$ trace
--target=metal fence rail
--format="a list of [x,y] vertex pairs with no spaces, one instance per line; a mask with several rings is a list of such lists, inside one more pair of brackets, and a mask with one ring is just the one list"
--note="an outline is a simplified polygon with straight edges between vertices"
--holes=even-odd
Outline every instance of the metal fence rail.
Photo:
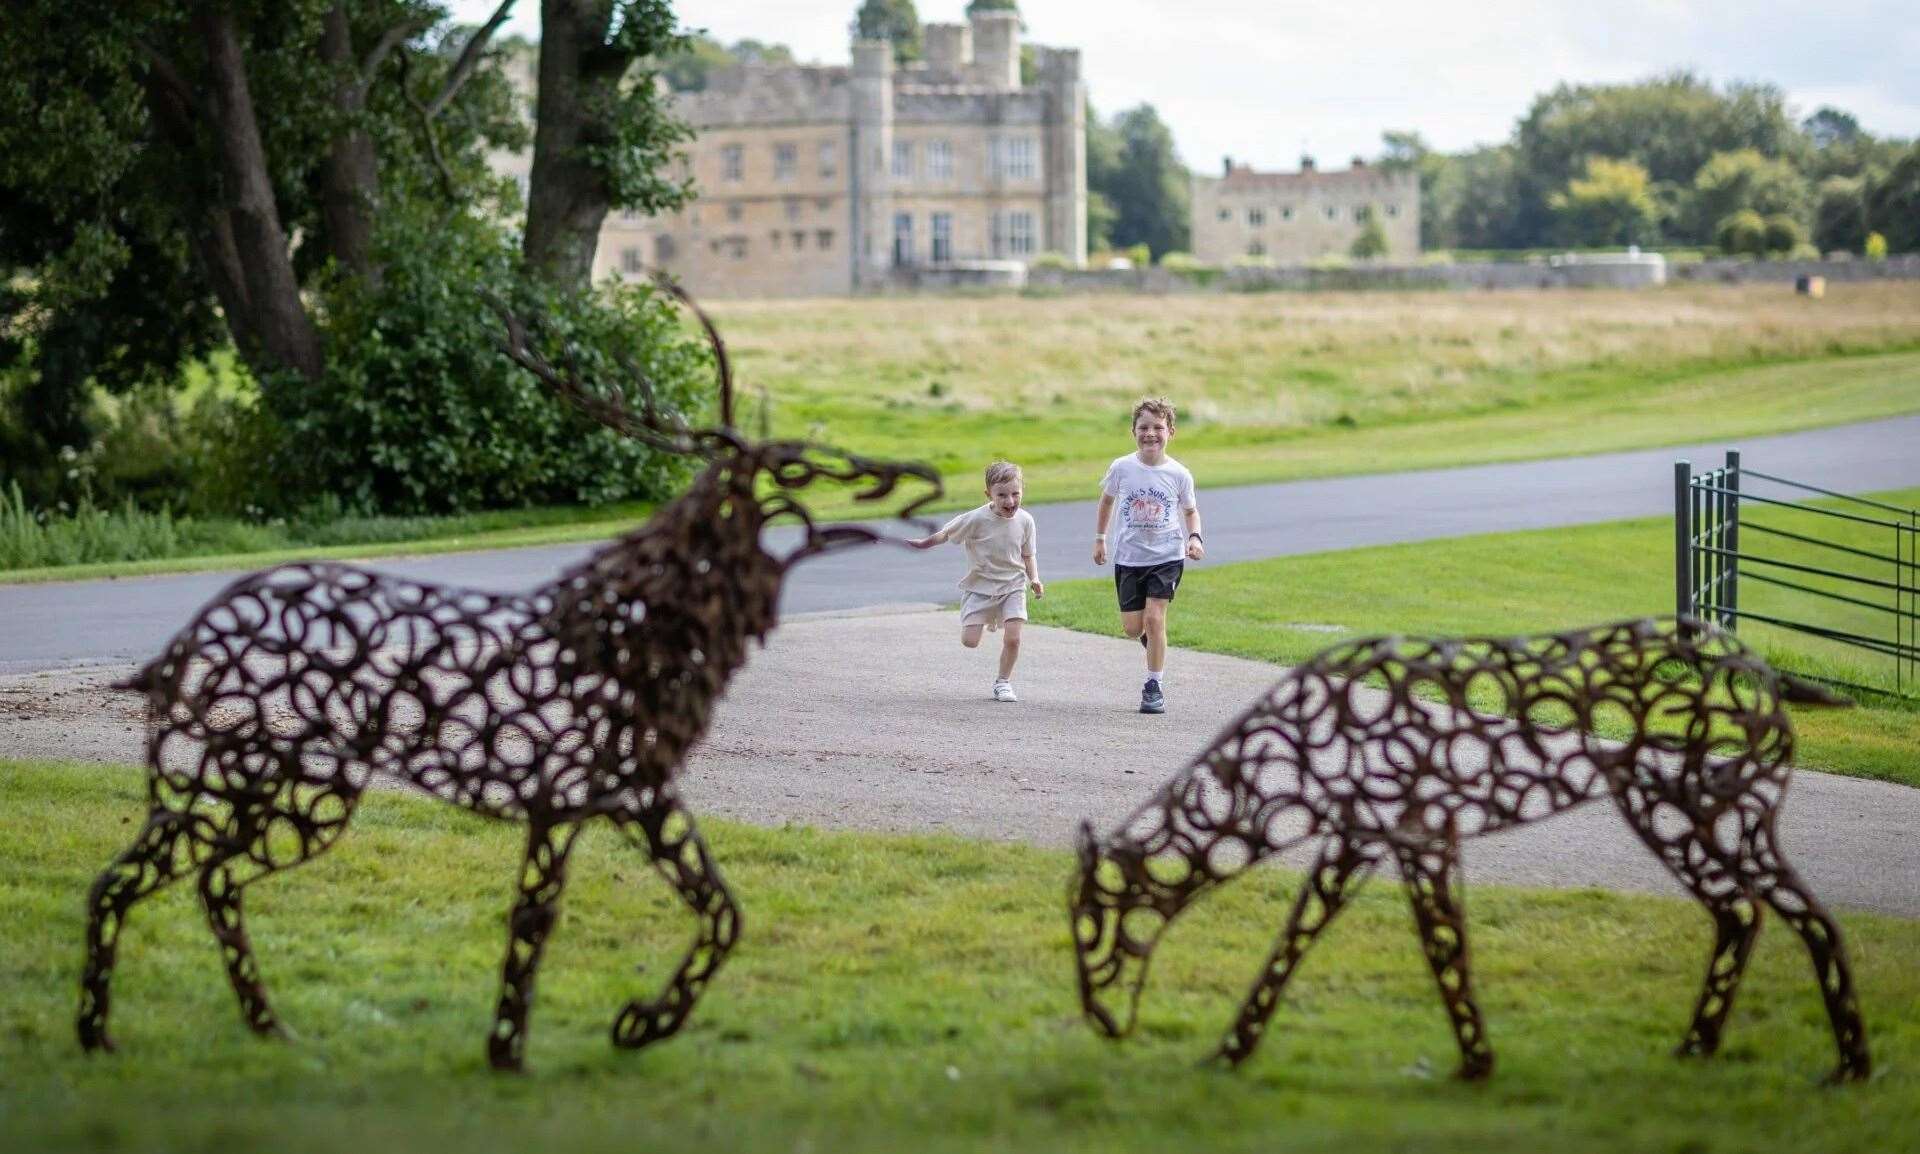
[[[1751,621],[1813,637],[1889,660],[1892,668],[1891,693],[1920,699],[1920,511],[1840,493],[1742,467],[1738,451],[1730,451],[1722,466],[1696,474],[1688,461],[1675,462],[1675,610],[1737,631],[1741,621]],[[1866,610],[1867,627],[1793,616],[1741,606],[1742,583],[1788,590],[1812,599],[1812,605]],[[1792,511],[1814,519],[1804,532],[1756,519],[1750,512]],[[1886,693],[1889,689],[1828,677],[1830,682],[1870,693]],[[1847,529],[1852,543],[1820,535],[1822,527],[1836,534]],[[1779,551],[1787,542],[1803,547],[1789,559]],[[1816,506],[1805,495],[1828,499]]]

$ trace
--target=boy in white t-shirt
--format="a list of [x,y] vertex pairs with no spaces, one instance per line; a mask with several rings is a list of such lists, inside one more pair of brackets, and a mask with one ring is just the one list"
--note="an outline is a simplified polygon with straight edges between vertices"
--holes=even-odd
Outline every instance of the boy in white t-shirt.
[[1191,473],[1166,453],[1175,431],[1175,407],[1163,398],[1147,398],[1134,406],[1132,428],[1137,451],[1115,459],[1104,477],[1097,510],[1093,560],[1098,565],[1108,561],[1107,526],[1117,504],[1120,512],[1112,555],[1120,611],[1126,635],[1140,639],[1146,651],[1146,678],[1139,708],[1142,713],[1159,714],[1165,711],[1163,683],[1166,648],[1167,614],[1188,560],[1199,561],[1204,557],[1202,527]]
[[950,541],[965,546],[970,569],[958,584],[965,594],[961,619],[961,643],[969,649],[979,646],[983,629],[1000,628],[1003,639],[992,697],[997,702],[1017,702],[1010,678],[1019,653],[1022,627],[1027,615],[1025,594],[1029,586],[1037,599],[1045,594],[1037,569],[1037,534],[1033,516],[1020,507],[1023,496],[1022,476],[1018,465],[999,460],[985,469],[987,504],[958,516],[933,535],[907,542],[922,550]]

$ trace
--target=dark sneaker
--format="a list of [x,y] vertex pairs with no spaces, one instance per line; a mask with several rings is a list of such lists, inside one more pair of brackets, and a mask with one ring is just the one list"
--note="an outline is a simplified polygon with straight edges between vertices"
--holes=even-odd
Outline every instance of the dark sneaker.
[[1159,681],[1152,679],[1148,679],[1143,686],[1139,711],[1146,714],[1160,714],[1165,712],[1165,700]]

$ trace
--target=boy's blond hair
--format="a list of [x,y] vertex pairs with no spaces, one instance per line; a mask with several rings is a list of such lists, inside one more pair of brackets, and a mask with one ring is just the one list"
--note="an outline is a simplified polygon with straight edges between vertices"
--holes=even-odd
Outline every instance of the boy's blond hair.
[[1149,413],[1164,420],[1169,430],[1175,429],[1176,420],[1175,405],[1164,397],[1147,397],[1142,399],[1134,406],[1129,428],[1137,425],[1142,413]]
[[993,486],[1023,479],[1020,465],[999,459],[988,466],[984,472],[986,489],[991,490]]

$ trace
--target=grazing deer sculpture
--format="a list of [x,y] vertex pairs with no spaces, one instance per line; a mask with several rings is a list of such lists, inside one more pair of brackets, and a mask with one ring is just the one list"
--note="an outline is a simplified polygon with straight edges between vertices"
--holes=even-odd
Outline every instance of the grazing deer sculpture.
[[1113,1038],[1131,1032],[1152,951],[1168,924],[1197,896],[1288,847],[1317,842],[1318,850],[1279,938],[1214,1058],[1235,1066],[1253,1054],[1289,980],[1311,945],[1382,859],[1397,864],[1461,1054],[1463,1078],[1484,1078],[1494,1061],[1470,981],[1467,931],[1459,886],[1458,843],[1609,796],[1634,831],[1711,916],[1717,933],[1703,989],[1679,1054],[1714,1054],[1767,905],[1799,933],[1809,952],[1841,1057],[1834,1080],[1863,1080],[1871,1069],[1865,1033],[1838,927],[1797,875],[1776,844],[1775,817],[1787,785],[1794,737],[1782,700],[1836,704],[1822,689],[1778,674],[1726,632],[1685,619],[1629,622],[1552,635],[1481,640],[1363,640],[1330,648],[1292,670],[1105,839],[1081,826],[1078,873],[1069,894],[1082,1006],[1095,1027]]
[[[748,440],[733,428],[732,379],[725,347],[707,317],[694,309],[713,347],[721,389],[722,427],[696,430],[658,409],[650,381],[628,362],[644,404],[639,412],[583,383],[574,360],[562,372],[529,344],[524,323],[500,304],[507,354],[591,418],[661,450],[707,462],[684,495],[547,586],[517,597],[449,589],[332,563],[287,564],[240,579],[206,605],[157,657],[123,684],[148,698],[149,816],[136,838],[91,887],[78,1033],[84,1049],[112,1049],[107,1023],[116,944],[132,906],[174,880],[193,874],[247,1024],[258,1033],[278,1033],[241,914],[246,887],[329,848],[342,834],[371,778],[391,779],[486,816],[526,824],[528,835],[488,1057],[497,1069],[521,1068],[537,967],[565,885],[568,854],[583,823],[604,816],[648,856],[698,919],[697,937],[658,998],[629,1001],[612,1023],[613,1044],[634,1049],[676,1033],[736,941],[740,914],[674,784],[677,771],[731,677],[776,624],[778,595],[789,568],[808,557],[882,539],[866,527],[817,525],[794,494],[823,479],[859,486],[861,501],[882,501],[911,477],[932,489],[897,512],[904,519],[941,493],[938,475],[925,465],[872,461],[801,441]],[[761,532],[781,519],[799,522],[802,542],[783,557],[769,551]]]

